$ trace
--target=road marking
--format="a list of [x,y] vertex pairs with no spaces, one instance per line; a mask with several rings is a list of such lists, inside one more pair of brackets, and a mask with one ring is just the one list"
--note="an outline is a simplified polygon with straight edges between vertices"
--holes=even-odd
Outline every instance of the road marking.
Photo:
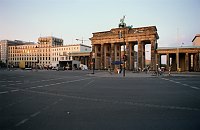
[[69,83],[77,82],[89,79],[93,79],[91,78],[85,78],[81,79],[78,79],[69,81],[61,82],[53,84],[48,84],[43,86],[39,85],[41,86],[37,86],[28,88],[25,89],[31,89],[38,88],[51,86],[58,85],[62,84]]
[[[80,76],[74,76],[72,77],[65,77],[57,78],[42,80],[38,81],[28,82],[27,81],[22,83],[22,81],[8,81],[5,79],[4,78],[5,81],[0,81],[1,82],[6,82],[10,83],[13,82],[17,82],[14,84],[1,85],[2,87],[11,86],[18,84],[18,85],[21,84],[25,84],[29,83],[27,84],[31,83],[35,83],[49,81],[58,80],[62,79],[66,79],[76,77],[82,77]],[[21,76],[19,77],[23,77],[25,76]],[[16,78],[15,76],[14,78]]]
[[29,120],[28,118],[25,119],[16,124],[15,126],[19,126],[23,124]]
[[35,113],[30,116],[31,117],[33,118],[34,117],[40,114],[42,112],[39,111]]
[[11,92],[16,92],[20,90],[15,89],[17,90],[11,90]]
[[24,124],[25,123],[30,120],[30,119],[35,117],[41,113],[41,112],[46,110],[50,108],[50,106],[54,106],[55,105],[59,102],[63,100],[62,99],[61,97],[60,99],[54,102],[48,106],[44,107],[45,108],[41,109],[41,111],[36,112],[30,115],[29,118],[27,118],[19,122],[14,126],[17,127]]
[[0,92],[0,94],[5,94],[9,92],[7,91],[2,91],[4,92]]
[[190,85],[179,82],[172,80],[164,78],[160,78],[164,80],[165,80],[178,84],[185,86],[186,86],[193,89],[198,90],[200,89],[199,87],[197,87]]
[[9,85],[13,86],[11,85],[17,85],[15,84],[9,84]]
[[189,87],[197,90],[199,90],[200,88],[192,86]]
[[6,81],[9,82],[15,82],[13,81]]
[[33,89],[38,87],[30,87],[30,89]]
[[82,89],[86,87],[92,87],[94,85],[92,83],[95,81],[93,80],[89,82],[79,89]]

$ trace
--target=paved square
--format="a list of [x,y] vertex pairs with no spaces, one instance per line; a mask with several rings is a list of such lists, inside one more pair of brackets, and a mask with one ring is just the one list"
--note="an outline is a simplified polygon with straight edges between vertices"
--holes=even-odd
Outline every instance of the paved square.
[[163,129],[184,130],[195,130],[200,129],[200,86],[199,75],[193,76],[174,76],[168,77],[144,76],[126,77],[112,76],[108,77],[100,76],[97,74],[91,75],[89,71],[23,71],[19,70],[13,71],[6,71],[0,70],[0,129],[3,130],[54,130],[54,129],[59,130],[63,129],[76,130],[133,130],[149,129],[158,130]]

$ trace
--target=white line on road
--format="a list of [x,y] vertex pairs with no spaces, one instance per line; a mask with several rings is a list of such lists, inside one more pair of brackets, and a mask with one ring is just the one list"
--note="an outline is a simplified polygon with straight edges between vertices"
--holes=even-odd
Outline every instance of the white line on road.
[[[60,77],[62,78],[57,78],[42,80],[37,81],[39,80],[31,82],[25,82],[25,84],[28,83],[28,84],[31,83],[35,83],[49,81],[58,80],[63,79],[67,79],[70,77]],[[18,84],[19,86],[19,84],[24,84],[24,82],[22,83],[22,81],[0,81],[1,82],[7,82],[9,83],[13,82],[17,82],[14,84],[1,85],[2,87],[11,86]],[[69,78],[77,77],[81,77],[79,76],[74,76],[72,77]],[[25,76],[20,76],[23,77]],[[6,79],[5,78],[5,80],[6,80]]]
[[28,88],[25,89],[31,89],[44,87],[53,86],[62,84],[69,83],[77,82],[89,79],[93,79],[91,78],[82,78],[84,79],[79,79],[68,81],[62,82],[51,84],[47,84],[43,86],[39,85],[41,86],[37,86]]
[[193,89],[198,90],[200,89],[199,87],[197,87],[190,85],[179,82],[172,80],[164,78],[160,78],[164,80],[165,80],[178,84],[189,87]]
[[29,120],[28,118],[25,119],[16,124],[15,126],[19,126],[23,124]]
[[63,100],[62,99],[61,97],[59,100],[54,102],[48,106],[47,106],[42,109],[41,110],[41,111],[36,112],[30,115],[29,118],[26,118],[16,124],[15,127],[17,127],[24,124],[25,123],[30,120],[30,119],[35,117],[41,113],[41,112],[46,110],[50,108],[50,106],[54,106],[55,105],[59,102]]
[[34,117],[40,114],[42,112],[39,111],[35,113],[30,116],[30,117]]
[[86,87],[90,87],[94,85],[91,84],[95,81],[93,80],[89,82],[79,89],[82,89]]
[[2,91],[4,92],[0,92],[0,94],[5,94],[9,92],[7,91]]
[[20,90],[15,89],[17,90],[11,90],[11,92],[16,92]]

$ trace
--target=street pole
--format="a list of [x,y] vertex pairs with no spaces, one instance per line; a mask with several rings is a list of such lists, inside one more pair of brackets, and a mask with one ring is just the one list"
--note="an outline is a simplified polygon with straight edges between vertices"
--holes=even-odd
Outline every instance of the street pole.
[[94,74],[94,69],[95,65],[94,62],[94,58],[92,59],[93,61],[93,70],[92,74]]
[[123,44],[124,52],[124,58],[123,56],[124,62],[124,66],[123,77],[125,77],[125,60],[126,62],[125,53],[126,53],[125,50],[125,29],[124,31],[124,46]]
[[93,53],[92,56],[93,70],[92,74],[94,74],[95,64],[95,53]]
[[[119,39],[123,38],[124,41],[123,41],[124,43],[123,42],[124,54],[123,54],[124,67],[123,67],[123,77],[125,77],[125,61],[126,61],[126,55],[125,55],[125,28],[126,28],[126,23],[124,22],[125,16],[124,15],[122,19],[120,19],[120,24],[119,24],[119,28],[122,28],[122,31],[121,30],[119,31]],[[123,31],[123,32],[122,32]]]
[[38,71],[39,58],[38,53],[39,52],[38,49],[40,47],[36,46],[37,51],[36,49],[36,51],[37,55],[36,53],[37,58],[35,59],[37,59],[36,64],[36,71]]

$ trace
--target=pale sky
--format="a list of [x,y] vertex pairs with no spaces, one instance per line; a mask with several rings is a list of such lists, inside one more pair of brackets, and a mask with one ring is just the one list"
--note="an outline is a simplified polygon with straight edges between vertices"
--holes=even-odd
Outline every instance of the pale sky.
[[[119,21],[125,14],[126,16],[125,21],[127,25],[133,25],[133,27],[156,26],[160,37],[158,41],[159,47],[180,46],[182,42],[185,45],[192,45],[192,40],[197,33],[200,33],[200,0],[0,0],[0,40],[8,39],[9,40],[13,40],[17,39],[20,40],[37,42],[38,37],[43,36],[53,36],[63,38],[65,44],[80,43],[82,41],[76,41],[77,38],[87,40],[91,37],[93,32],[108,31],[112,28],[118,27]],[[84,44],[91,45],[90,41],[85,41]]]

